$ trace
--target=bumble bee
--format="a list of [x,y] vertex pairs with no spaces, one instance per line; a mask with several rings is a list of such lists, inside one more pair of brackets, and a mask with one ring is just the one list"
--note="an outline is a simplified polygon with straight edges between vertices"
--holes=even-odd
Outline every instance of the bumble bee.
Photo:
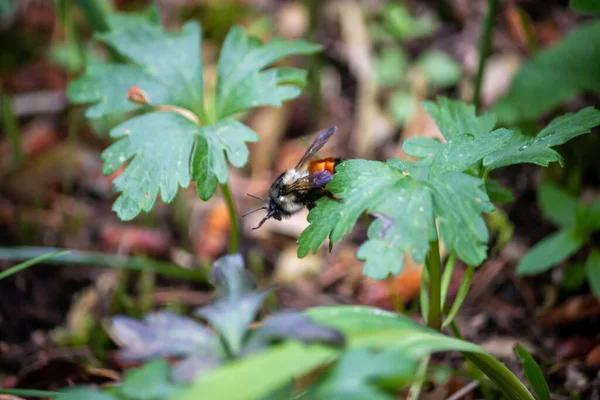
[[325,185],[331,181],[336,167],[344,160],[332,157],[318,160],[312,160],[305,166],[308,160],[323,147],[335,132],[337,128],[333,126],[320,134],[311,145],[295,167],[286,171],[279,176],[270,187],[267,200],[248,193],[248,196],[264,201],[265,205],[242,215],[245,216],[263,209],[267,210],[267,214],[253,230],[260,228],[268,219],[272,217],[279,221],[283,218],[288,218],[298,212],[305,206],[310,210],[315,207],[317,200],[324,196],[340,201],[333,193],[325,189]]

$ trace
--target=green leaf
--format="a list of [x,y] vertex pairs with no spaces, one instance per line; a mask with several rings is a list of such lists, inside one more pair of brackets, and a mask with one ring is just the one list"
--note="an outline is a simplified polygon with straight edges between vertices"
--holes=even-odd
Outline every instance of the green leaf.
[[587,272],[583,264],[571,264],[562,269],[562,275],[561,286],[565,289],[571,291],[576,291],[580,289],[586,282],[587,276],[586,277]]
[[575,224],[579,230],[590,233],[590,234],[600,229],[600,198],[598,198],[591,204],[580,204],[576,211]]
[[535,120],[543,113],[549,111],[564,102],[569,100],[581,92],[587,92],[596,93],[600,91],[600,75],[596,67],[600,54],[600,21],[593,21],[572,29],[565,38],[556,45],[550,48],[539,52],[521,68],[512,82],[508,94],[492,110],[497,113],[500,120],[507,124],[512,124],[524,120]]
[[388,105],[389,112],[394,119],[396,121],[401,124],[407,124],[417,109],[418,105],[416,99],[410,91],[406,90],[396,90],[391,96]]
[[503,147],[500,151],[492,153],[485,157],[483,164],[488,171],[514,164],[529,163],[546,166],[551,162],[557,161],[562,165],[563,161],[562,156],[550,147],[563,144],[576,137],[590,132],[590,129],[600,124],[600,112],[592,107],[587,107],[575,113],[569,113],[556,118],[534,137],[527,136],[516,131],[512,137]]
[[382,50],[380,55],[374,59],[374,69],[377,82],[381,88],[392,87],[401,83],[402,83],[405,78],[404,76],[407,72],[409,60],[407,55],[401,47],[387,47]]
[[511,189],[506,188],[500,184],[500,182],[494,179],[488,177],[485,182],[486,187],[486,191],[492,202],[497,203],[505,203],[514,202],[515,199]]
[[458,83],[461,76],[461,67],[456,61],[445,52],[437,50],[433,50],[427,52],[419,58],[417,62],[418,68],[422,70],[427,78],[427,81],[430,86],[434,88],[443,88],[452,86]]
[[412,381],[418,364],[418,360],[406,357],[402,352],[397,350],[387,351],[377,351],[367,348],[358,348],[344,353],[331,371],[310,394],[310,399],[355,399],[392,400],[396,396],[383,390],[377,383],[383,380],[393,380],[397,386]]
[[108,18],[110,31],[97,34],[96,38],[122,55],[131,64],[98,64],[90,65],[85,75],[73,82],[68,89],[67,95],[73,103],[95,103],[86,113],[87,118],[97,118],[117,112],[138,109],[140,105],[130,102],[126,95],[130,87],[137,86],[146,92],[152,105],[170,104],[187,108],[197,113],[202,112],[202,67],[200,55],[201,33],[199,25],[194,22],[187,23],[179,33],[168,33],[158,24],[149,20],[145,14],[114,14]]
[[290,68],[278,68],[265,71],[260,71],[278,59],[293,54],[311,54],[320,50],[321,46],[302,41],[286,41],[276,38],[264,45],[256,38],[247,36],[239,26],[234,26],[226,38],[219,58],[218,67],[216,106],[216,114],[221,118],[229,116],[245,109],[264,105],[281,106],[282,101],[297,97],[300,93],[299,87],[303,87],[306,83],[306,71]]
[[413,156],[424,158],[418,165],[430,166],[430,177],[453,171],[462,172],[480,161],[487,155],[493,152],[497,152],[512,137],[512,131],[505,129],[499,129],[492,132],[496,121],[495,116],[488,114],[476,116],[474,106],[470,106],[458,101],[451,100],[444,98],[438,98],[438,104],[431,102],[424,102],[423,106],[435,121],[442,134],[448,141],[444,144],[439,144],[434,139],[416,138],[411,138],[403,143],[403,148],[406,153]]
[[586,260],[585,265],[585,269],[589,285],[592,292],[596,297],[596,298],[600,299],[600,251],[596,249],[592,249]]
[[461,173],[453,172],[441,176],[433,180],[429,185],[433,193],[434,214],[438,220],[439,231],[443,241],[449,251],[454,250],[459,258],[469,264],[477,266],[486,258],[487,244],[489,236],[486,224],[480,213],[493,211],[494,209],[483,187],[483,183],[480,179]]
[[[376,349],[403,355],[404,359],[417,360],[433,352],[444,351],[464,351],[466,355],[474,359],[510,400],[534,400],[522,384],[509,370],[478,346],[465,341],[447,336],[419,325],[407,317],[373,308],[356,306],[336,306],[308,309],[307,314],[314,320],[341,330],[349,339],[349,349]],[[318,345],[303,346],[294,341],[271,348],[267,351],[232,362],[202,377],[183,393],[176,400],[224,398],[231,400],[260,398],[269,394],[287,384],[293,379],[306,374],[318,367],[336,360],[342,353],[338,350]],[[412,362],[397,368],[406,368],[406,372],[399,373],[405,376]]]
[[509,399],[520,399],[535,400],[523,384],[502,364],[484,351],[479,346],[459,339],[446,336],[438,332],[417,324],[408,317],[381,310],[375,308],[356,306],[335,306],[331,307],[318,307],[306,311],[315,321],[328,324],[342,331],[349,340],[349,348],[374,348],[388,351],[397,350],[406,358],[419,360],[432,353],[443,351],[461,351],[466,357],[472,361],[488,376]]
[[588,238],[573,229],[565,229],[554,233],[543,239],[530,249],[530,250],[520,261],[517,268],[518,275],[533,275],[541,273],[545,271],[573,254],[586,242]]
[[222,399],[234,400],[243,400],[260,398],[280,389],[291,381],[328,362],[333,361],[338,353],[337,350],[320,345],[312,345],[306,346],[296,342],[288,342],[281,345],[272,347],[267,351],[258,353],[226,364],[220,368],[198,379],[186,390],[177,396],[170,399],[175,400]]
[[[85,74],[71,83],[68,89],[68,96],[72,103],[92,104],[86,112],[87,117],[97,121],[136,110],[142,112],[152,111],[119,125],[111,131],[111,136],[120,139],[103,153],[104,165],[103,171],[107,174],[126,164],[125,172],[115,181],[115,190],[121,193],[113,208],[121,219],[128,220],[152,208],[159,192],[163,201],[168,203],[173,199],[179,187],[187,187],[191,180],[196,180],[198,195],[205,201],[214,194],[218,182],[226,183],[228,179],[228,161],[238,169],[246,164],[248,157],[246,142],[256,141],[258,137],[252,130],[229,116],[251,108],[267,105],[280,106],[283,101],[297,97],[306,83],[306,71],[290,68],[265,68],[282,57],[294,54],[309,54],[318,51],[321,47],[302,41],[288,42],[275,38],[266,45],[244,33],[240,27],[234,27],[226,38],[219,60],[216,94],[216,105],[204,99],[201,55],[201,29],[196,22],[187,22],[179,33],[167,33],[158,22],[158,16],[155,11],[152,15],[130,13],[116,14],[108,17],[109,31],[96,34],[96,38],[121,55],[123,62],[106,64],[95,63],[88,66]],[[133,103],[128,97],[128,91],[134,87],[143,99]]]
[[444,144],[437,140],[429,137],[416,136],[405,140],[402,145],[403,150],[409,155],[422,159],[415,165],[424,166],[429,166],[431,165],[436,154],[443,148]]
[[179,187],[188,187],[190,180],[190,151],[200,127],[187,119],[174,113],[154,112],[134,118],[114,128],[110,133],[111,137],[122,138],[101,153],[104,161],[103,174],[109,174],[115,171],[124,163],[131,160],[125,170],[114,182],[115,190],[122,193],[114,204],[113,209],[122,220],[132,220],[141,210],[148,211],[152,208],[159,192],[163,201],[167,203],[172,201]]
[[429,101],[423,102],[423,106],[430,116],[433,118],[444,137],[448,140],[457,138],[462,135],[466,134],[470,134],[475,137],[486,136],[492,131],[496,123],[496,118],[492,113],[487,113],[477,116],[473,105],[468,105],[462,102],[441,97],[437,97],[437,103]]
[[415,263],[423,262],[431,241],[437,238],[433,218],[439,219],[440,234],[449,251],[454,249],[460,258],[471,264],[479,265],[485,257],[488,234],[481,212],[494,210],[479,179],[461,173],[451,172],[426,181],[422,177],[427,171],[391,158],[387,163],[362,160],[349,160],[339,165],[333,179],[327,187],[344,200],[340,202],[321,199],[309,215],[308,219],[311,224],[301,235],[298,241],[298,257],[304,257],[311,249],[314,253],[328,236],[334,243],[350,230],[360,215],[365,211],[374,215],[376,219],[369,228],[368,234],[369,240],[361,246],[357,254],[358,258],[366,260],[363,272],[374,279],[384,279],[389,273],[398,274],[402,271],[405,252],[409,252]]
[[526,378],[537,395],[539,400],[550,400],[550,390],[540,367],[530,353],[522,346],[518,345],[514,350],[521,362]]
[[202,199],[210,199],[216,188],[216,182],[226,183],[228,179],[228,166],[226,161],[225,154],[232,165],[238,168],[244,166],[248,159],[248,149],[245,142],[256,142],[258,138],[257,134],[245,125],[231,118],[226,118],[213,125],[202,127],[200,131],[201,137],[198,137],[192,157],[192,178],[197,181],[197,191]]
[[168,362],[163,359],[158,359],[150,362],[141,367],[127,370],[124,374],[122,385],[118,389],[119,393],[129,399],[142,400],[161,400],[173,395],[181,389],[169,381],[170,369]]
[[578,199],[571,195],[566,190],[551,183],[543,183],[538,190],[538,199],[539,207],[547,218],[554,224],[560,227],[567,228],[574,226],[576,221],[576,211],[579,206]]
[[570,7],[574,10],[580,13],[600,13],[600,0],[570,0]]
[[432,20],[425,18],[416,18],[412,16],[406,6],[401,3],[390,3],[386,5],[381,14],[383,18],[383,27],[391,34],[400,39],[404,39],[429,36],[433,34],[436,28]]

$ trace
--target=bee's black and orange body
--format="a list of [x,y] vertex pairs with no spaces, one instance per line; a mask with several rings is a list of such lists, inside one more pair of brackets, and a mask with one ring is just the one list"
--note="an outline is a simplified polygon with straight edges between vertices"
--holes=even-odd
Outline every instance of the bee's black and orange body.
[[344,160],[333,157],[310,161],[306,167],[306,162],[323,146],[336,131],[336,127],[332,127],[319,135],[305,153],[295,168],[290,169],[281,174],[272,185],[269,191],[269,197],[265,200],[267,205],[251,212],[266,208],[268,211],[266,216],[255,229],[259,228],[265,221],[272,217],[278,220],[289,217],[299,211],[306,206],[309,210],[315,207],[315,202],[325,195],[336,200],[340,200],[332,193],[325,189],[326,184],[332,179],[337,167]]
[[332,176],[335,172],[335,168],[343,161],[341,158],[330,157],[324,159],[311,161],[308,166],[308,170],[309,174],[311,174],[317,171],[321,171],[323,170],[328,171]]

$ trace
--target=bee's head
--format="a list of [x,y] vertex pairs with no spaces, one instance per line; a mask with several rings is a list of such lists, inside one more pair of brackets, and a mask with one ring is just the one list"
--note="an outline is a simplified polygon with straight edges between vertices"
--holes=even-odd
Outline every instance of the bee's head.
[[267,214],[260,222],[258,226],[251,229],[255,230],[258,229],[270,218],[274,218],[279,221],[282,219],[281,214],[281,209],[279,205],[271,198],[268,200],[260,198],[260,197],[248,194],[248,196],[264,201],[267,205],[260,207],[245,214],[242,217],[263,209],[267,210]]
[[267,219],[272,217],[279,221],[281,221],[282,217],[281,216],[281,209],[279,205],[274,201],[271,198],[268,203],[268,212],[265,218]]

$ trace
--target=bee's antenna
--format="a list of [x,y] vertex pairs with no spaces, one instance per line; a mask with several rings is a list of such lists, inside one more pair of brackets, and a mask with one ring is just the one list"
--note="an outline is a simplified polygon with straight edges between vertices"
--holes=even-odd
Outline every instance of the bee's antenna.
[[267,209],[267,207],[265,206],[258,208],[248,212],[242,215],[242,217],[244,217],[255,212],[260,210]]
[[260,197],[247,193],[247,196],[263,201],[267,202],[265,201],[267,200]]

